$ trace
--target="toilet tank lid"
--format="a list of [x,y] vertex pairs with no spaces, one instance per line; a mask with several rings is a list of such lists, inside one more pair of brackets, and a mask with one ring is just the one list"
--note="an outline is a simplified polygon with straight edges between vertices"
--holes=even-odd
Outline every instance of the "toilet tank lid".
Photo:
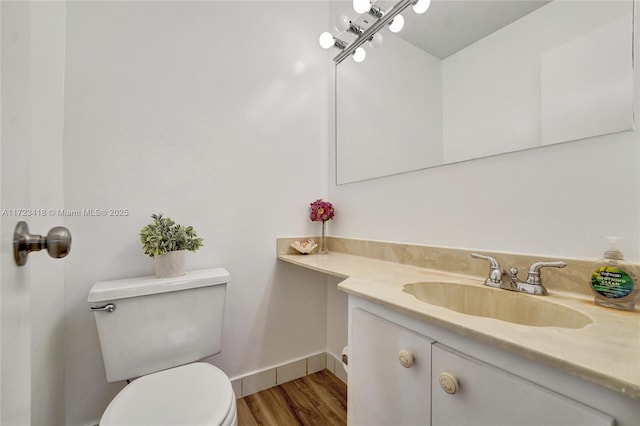
[[93,285],[89,292],[88,299],[89,303],[110,301],[120,299],[146,295],[163,293],[188,289],[223,284],[230,282],[230,274],[225,268],[212,268],[192,271],[190,271],[183,276],[171,278],[157,278],[153,276],[146,276],[107,281],[98,282]]

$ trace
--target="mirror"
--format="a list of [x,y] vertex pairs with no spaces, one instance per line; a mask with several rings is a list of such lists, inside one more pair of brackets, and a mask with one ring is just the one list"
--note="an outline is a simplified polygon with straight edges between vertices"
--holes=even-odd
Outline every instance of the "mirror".
[[[364,62],[356,63],[349,58],[336,66],[336,171],[337,185],[499,154],[592,137],[633,129],[633,0],[564,0],[544,1],[433,0],[428,11],[418,16],[410,8],[404,11],[405,28],[396,34],[384,29],[384,44],[375,50],[366,43],[367,56]],[[354,18],[351,2],[333,2],[331,9],[333,18],[343,14]],[[387,11],[394,3],[382,1],[375,4]]]

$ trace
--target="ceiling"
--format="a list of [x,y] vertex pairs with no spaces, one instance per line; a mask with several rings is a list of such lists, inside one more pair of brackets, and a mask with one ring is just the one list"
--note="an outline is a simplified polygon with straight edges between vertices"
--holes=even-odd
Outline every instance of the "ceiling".
[[[424,14],[418,15],[409,8],[401,14],[405,19],[405,27],[396,35],[438,58],[443,59],[470,45],[486,36],[526,15],[550,2],[550,0],[432,0],[430,7]],[[391,8],[395,2],[385,0],[374,3],[385,11]]]

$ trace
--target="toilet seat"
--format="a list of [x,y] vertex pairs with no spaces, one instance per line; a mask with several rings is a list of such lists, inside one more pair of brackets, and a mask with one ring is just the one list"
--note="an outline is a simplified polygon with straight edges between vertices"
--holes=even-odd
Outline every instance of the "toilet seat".
[[123,388],[107,407],[100,421],[100,426],[148,425],[159,426],[216,425],[237,425],[235,396],[229,379],[220,369],[208,363],[198,362],[177,367],[140,377]]

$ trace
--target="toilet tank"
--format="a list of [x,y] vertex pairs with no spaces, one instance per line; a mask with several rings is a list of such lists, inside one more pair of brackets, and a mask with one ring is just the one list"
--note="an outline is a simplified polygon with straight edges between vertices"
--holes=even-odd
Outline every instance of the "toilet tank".
[[203,270],[191,271],[182,277],[160,279],[151,276],[99,282],[93,285],[88,296],[88,301],[93,309],[100,308],[110,304],[114,306],[113,311],[103,310],[94,310],[94,314],[103,358],[107,381],[114,382],[133,378],[198,360],[220,352],[221,346],[226,287],[231,277],[223,267]]

